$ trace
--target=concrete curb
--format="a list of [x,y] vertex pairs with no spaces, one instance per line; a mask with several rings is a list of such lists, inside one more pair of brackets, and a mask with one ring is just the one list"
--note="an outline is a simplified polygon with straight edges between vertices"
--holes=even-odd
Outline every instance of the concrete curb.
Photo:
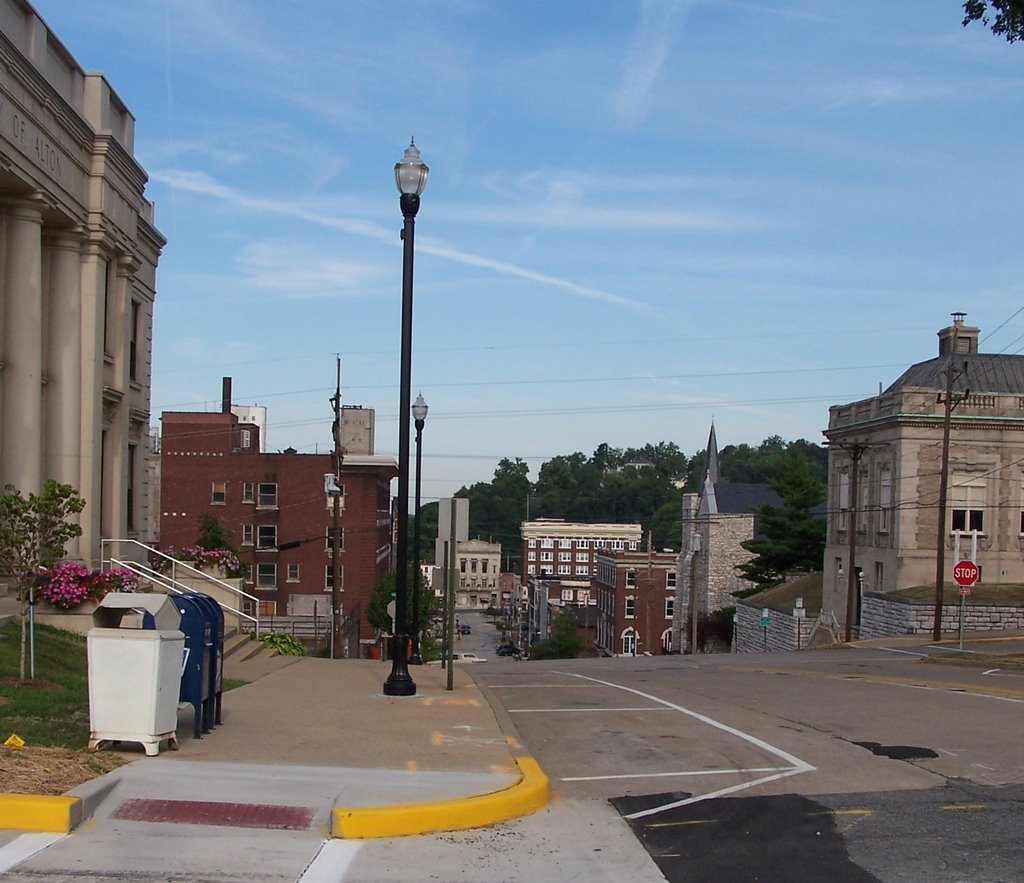
[[44,796],[6,793],[0,795],[0,829],[6,828],[11,830],[58,833],[68,833],[81,823],[83,816],[82,798],[70,795],[56,796]]
[[335,807],[332,813],[332,837],[347,839],[395,837],[482,827],[531,813],[547,805],[549,780],[532,757],[516,757],[515,761],[520,772],[520,780],[509,787],[491,793],[444,800],[391,806],[369,807]]

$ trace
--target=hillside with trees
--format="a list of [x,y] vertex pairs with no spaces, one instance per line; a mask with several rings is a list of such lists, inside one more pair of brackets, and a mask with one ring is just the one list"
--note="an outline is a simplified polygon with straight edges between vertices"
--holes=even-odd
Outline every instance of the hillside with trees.
[[[698,492],[704,477],[706,452],[701,450],[688,457],[673,442],[660,442],[636,448],[615,448],[603,443],[589,457],[581,452],[556,456],[541,465],[536,480],[531,480],[528,464],[520,458],[500,460],[490,481],[462,487],[455,495],[470,499],[470,536],[502,543],[502,570],[519,570],[520,547],[519,528],[523,521],[546,517],[585,522],[641,523],[645,534],[649,529],[655,549],[677,549],[679,544],[681,502],[684,491]],[[827,449],[802,439],[788,443],[775,434],[756,446],[745,444],[727,446],[719,452],[721,481],[771,484],[796,460],[802,464],[808,479],[823,492],[827,481]],[[422,508],[420,546],[425,558],[430,560],[437,531],[437,503]]]

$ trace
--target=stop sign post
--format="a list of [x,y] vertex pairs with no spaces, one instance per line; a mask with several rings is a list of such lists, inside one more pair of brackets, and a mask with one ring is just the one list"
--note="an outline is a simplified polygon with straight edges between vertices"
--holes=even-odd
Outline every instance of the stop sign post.
[[976,583],[979,577],[980,573],[978,566],[972,561],[967,559],[962,559],[953,567],[953,577],[955,582],[961,589],[961,594],[969,594],[970,587]]

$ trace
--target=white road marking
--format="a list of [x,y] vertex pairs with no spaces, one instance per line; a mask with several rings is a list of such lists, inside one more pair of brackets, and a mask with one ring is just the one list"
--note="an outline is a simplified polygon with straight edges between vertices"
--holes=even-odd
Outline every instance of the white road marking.
[[28,833],[19,836],[9,843],[0,848],[0,873],[6,872],[32,856],[68,836],[67,834],[44,833]]
[[[897,648],[891,648],[883,647],[878,649],[884,650],[889,652],[903,654],[923,658],[930,654],[926,654]],[[875,660],[867,660],[871,662]]]
[[995,676],[1013,678],[1024,678],[1024,674],[1003,671],[1003,670],[996,668],[983,671],[982,674],[988,676]]
[[657,712],[668,711],[672,709],[646,706],[647,707],[587,708],[573,708],[569,707],[551,708],[532,709],[528,708],[518,709],[508,709],[508,714],[519,713],[550,713],[601,712]]
[[773,774],[703,795],[678,801],[626,815],[625,819],[638,819],[682,806],[722,796],[802,773],[815,771],[815,767],[787,752],[768,743],[763,740],[689,709],[648,693],[618,684],[574,673],[562,672],[564,674],[624,691],[679,712],[749,743],[793,765]]
[[[561,683],[551,684],[535,683],[513,684],[499,684],[488,681],[487,686],[492,689],[524,689],[541,688],[548,689],[561,688],[580,689],[581,685]],[[584,688],[597,688],[601,685],[595,684],[582,685]]]
[[628,779],[682,777],[735,774],[740,773],[750,773],[773,772],[788,770],[791,768],[771,767],[763,768],[742,768],[711,770],[703,770],[655,773],[648,773],[577,777],[562,777],[559,781],[570,782],[575,782]]
[[324,842],[314,859],[295,883],[339,883],[345,879],[346,872],[362,846],[362,841],[332,839]]

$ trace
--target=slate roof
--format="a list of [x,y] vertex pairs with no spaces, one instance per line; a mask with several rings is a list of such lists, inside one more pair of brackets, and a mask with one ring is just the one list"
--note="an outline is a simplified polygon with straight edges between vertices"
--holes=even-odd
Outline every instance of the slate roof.
[[[1024,394],[1024,355],[970,353],[956,355],[956,365],[967,364],[967,378],[958,382],[958,388],[968,387],[973,394]],[[906,386],[940,390],[945,389],[946,381],[943,372],[948,363],[948,357],[943,356],[913,365],[904,372],[885,392],[891,392]]]
[[714,491],[718,514],[746,514],[753,513],[755,509],[763,505],[769,505],[775,507],[783,507],[783,501],[772,487],[766,484],[740,483],[717,483],[714,487]]

